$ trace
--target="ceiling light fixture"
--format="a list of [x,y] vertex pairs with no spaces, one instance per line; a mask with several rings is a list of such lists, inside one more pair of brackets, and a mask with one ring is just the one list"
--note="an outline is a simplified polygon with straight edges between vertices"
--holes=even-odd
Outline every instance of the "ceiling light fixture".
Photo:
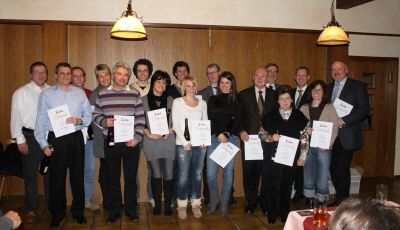
[[115,38],[119,38],[133,40],[142,40],[147,38],[147,34],[145,29],[141,21],[142,17],[139,18],[136,13],[136,12],[132,10],[131,4],[131,0],[129,0],[127,9],[128,10],[123,12],[120,19],[116,22],[111,31],[111,36]]
[[331,46],[336,45],[345,45],[350,43],[349,39],[347,35],[344,31],[339,23],[335,20],[334,5],[334,0],[332,0],[331,9],[331,20],[324,29],[320,35],[317,42],[320,45],[327,45]]

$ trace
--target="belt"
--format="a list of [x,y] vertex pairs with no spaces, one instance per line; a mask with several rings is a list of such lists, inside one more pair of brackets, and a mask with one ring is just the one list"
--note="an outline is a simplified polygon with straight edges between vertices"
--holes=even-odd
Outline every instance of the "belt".
[[22,131],[29,132],[33,133],[34,131],[35,130],[23,127],[22,130]]

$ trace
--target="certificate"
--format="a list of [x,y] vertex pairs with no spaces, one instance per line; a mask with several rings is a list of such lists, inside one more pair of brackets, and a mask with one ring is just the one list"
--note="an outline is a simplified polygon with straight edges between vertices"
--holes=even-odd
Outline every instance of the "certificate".
[[162,109],[159,109],[147,112],[147,116],[149,123],[150,132],[153,134],[155,134],[164,135],[169,134],[169,130],[168,125],[166,112],[165,108],[160,108]]
[[317,147],[323,149],[329,149],[331,140],[332,131],[333,127],[333,123],[331,122],[317,121],[313,121],[313,129],[311,137],[310,146],[311,147]]
[[227,143],[220,143],[217,148],[213,151],[209,157],[215,162],[223,168],[233,159],[239,150],[239,148],[235,146],[235,145],[229,142]]
[[263,150],[261,145],[261,141],[258,135],[249,135],[249,137],[248,141],[244,142],[245,148],[245,160],[263,160]]
[[336,98],[333,104],[333,106],[334,106],[338,116],[339,117],[341,118],[347,116],[352,111],[353,107],[352,105],[338,98]]
[[63,105],[58,107],[51,109],[47,111],[51,125],[53,129],[56,138],[75,132],[75,129],[73,124],[71,123],[67,123],[67,118],[71,117],[71,115],[67,105]]
[[134,116],[130,116],[114,115],[114,139],[115,143],[124,142],[134,139]]
[[299,139],[297,139],[289,137],[282,135],[280,135],[280,136],[275,157],[274,159],[275,163],[277,163],[289,166],[293,166],[294,159],[296,154],[299,142]]
[[200,145],[210,146],[211,144],[211,130],[210,121],[208,120],[190,120],[189,118],[188,122],[190,137],[190,142],[192,146],[202,146]]

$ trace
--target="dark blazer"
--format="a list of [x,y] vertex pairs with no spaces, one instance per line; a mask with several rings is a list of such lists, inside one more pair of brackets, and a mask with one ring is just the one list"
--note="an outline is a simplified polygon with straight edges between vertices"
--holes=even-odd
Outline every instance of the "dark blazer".
[[[362,121],[368,116],[369,112],[369,103],[367,91],[365,85],[360,81],[349,78],[347,78],[346,82],[338,98],[352,105],[353,108],[349,115],[342,118],[345,123],[343,127],[339,129],[338,137],[340,140],[344,148],[348,150],[352,150],[360,148],[362,144]],[[329,98],[331,98],[334,86],[334,82],[328,85],[328,94]]]
[[211,84],[210,86],[207,87],[199,91],[198,94],[202,96],[202,99],[206,102],[208,102],[209,98],[214,95]]
[[174,84],[173,84],[169,86],[168,85],[167,91],[167,95],[173,97],[174,99],[182,96],[179,88]]
[[[299,109],[298,110],[300,109],[302,105],[306,104],[307,102],[308,97],[311,92],[311,89],[308,85],[306,89],[303,93],[303,96],[301,97],[300,102],[298,108],[295,109]],[[292,89],[292,96],[293,100],[292,107],[295,108],[295,103],[296,103],[295,96],[297,89],[297,87],[296,87]]]
[[243,90],[239,93],[239,111],[238,118],[241,122],[240,121],[239,134],[241,131],[245,131],[249,134],[257,134],[261,126],[261,117],[263,117],[267,114],[273,109],[277,108],[277,102],[276,91],[266,88],[265,94],[264,107],[263,112],[260,118],[259,111],[257,102],[257,98],[254,86],[249,87]]

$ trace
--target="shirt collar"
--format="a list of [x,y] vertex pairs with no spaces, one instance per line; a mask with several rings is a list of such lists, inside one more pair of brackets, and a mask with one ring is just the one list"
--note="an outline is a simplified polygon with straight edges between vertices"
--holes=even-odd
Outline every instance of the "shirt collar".
[[347,79],[347,75],[346,77],[341,80],[342,81],[336,82],[335,80],[335,84],[338,85],[342,86],[346,83]]
[[257,92],[262,91],[263,95],[264,93],[266,88],[265,87],[261,89],[260,89],[255,86],[254,86],[256,94],[257,96],[258,94],[259,93]]
[[297,92],[299,90],[303,90],[303,92],[307,89],[308,85],[306,85],[302,88],[297,87]]
[[[126,91],[130,91],[131,90],[129,86],[127,84],[125,88],[123,91],[126,90]],[[111,85],[106,89],[109,90],[113,90],[113,85]]]

